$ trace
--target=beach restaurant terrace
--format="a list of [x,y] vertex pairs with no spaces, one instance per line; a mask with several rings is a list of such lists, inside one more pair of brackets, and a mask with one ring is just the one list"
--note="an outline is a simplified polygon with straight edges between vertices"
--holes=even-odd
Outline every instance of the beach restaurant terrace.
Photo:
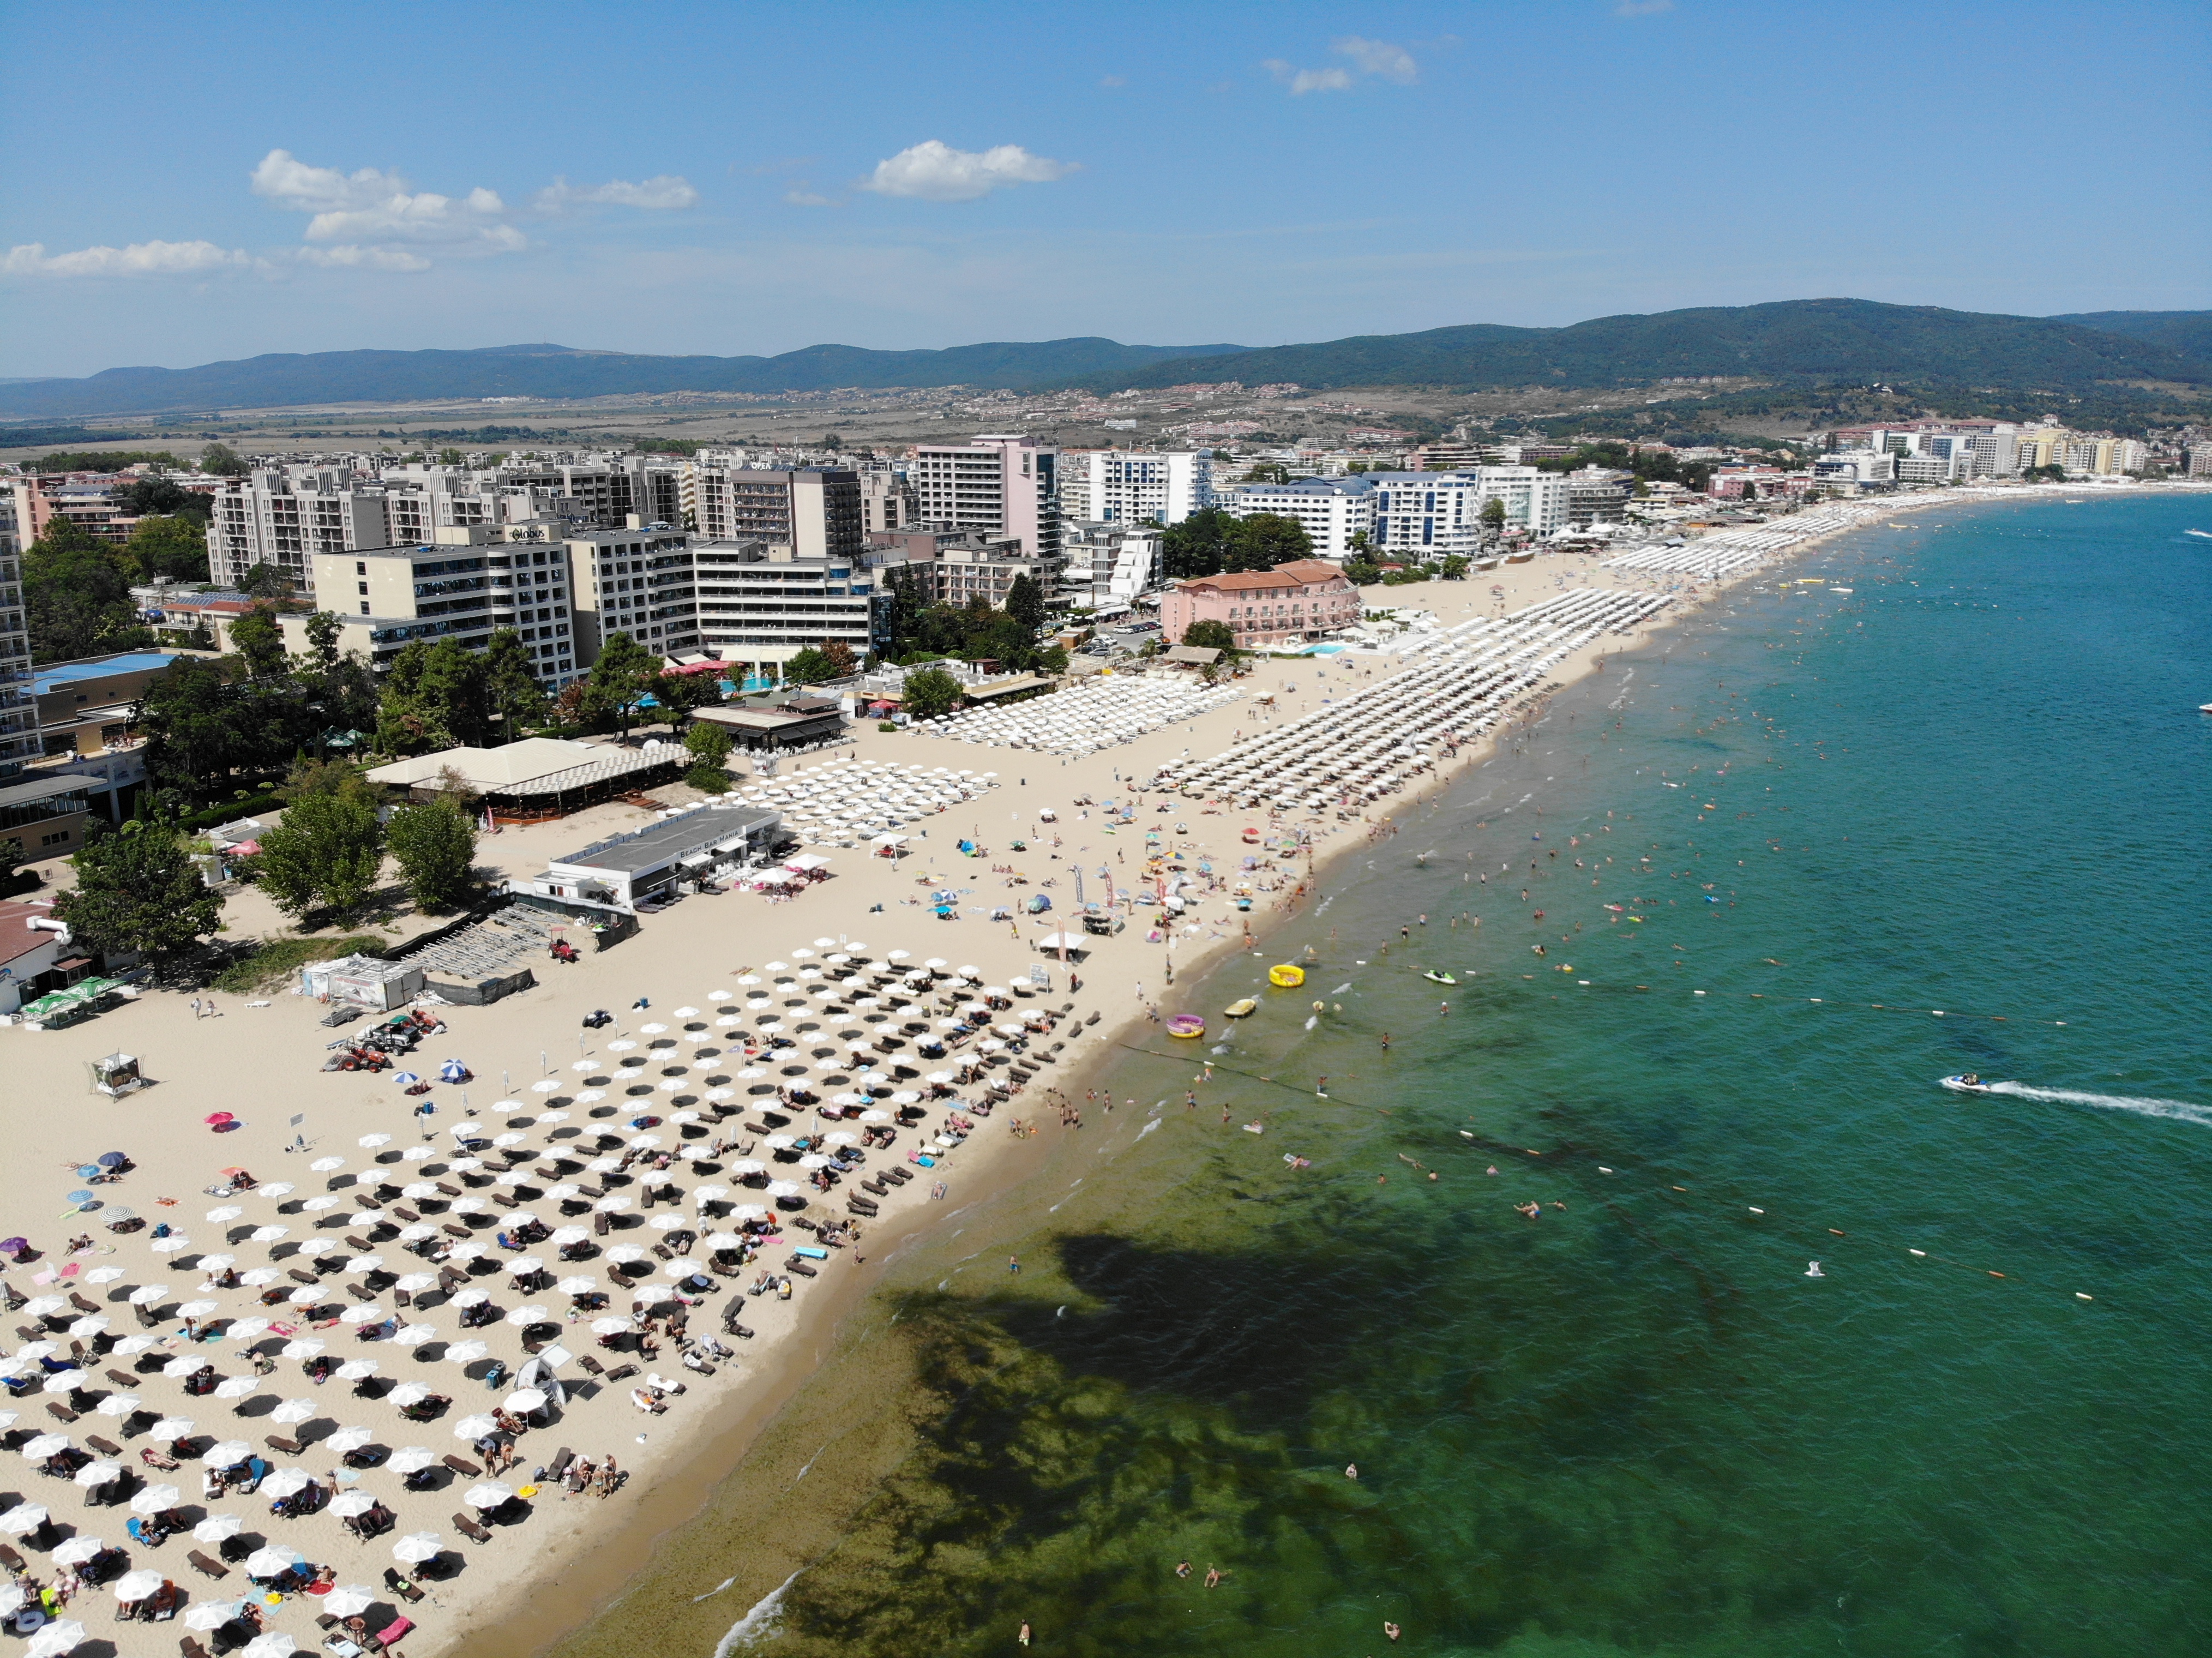
[[449,771],[503,817],[555,817],[675,778],[690,762],[682,744],[648,739],[637,748],[544,738],[532,738],[493,749],[458,747],[394,762],[368,772],[370,780],[407,790],[416,799],[429,799],[447,787]]
[[650,825],[599,842],[550,862],[544,872],[530,881],[514,883],[510,890],[557,899],[579,900],[635,914],[640,906],[672,897],[681,883],[703,886],[737,866],[765,860],[783,833],[781,813],[736,802],[717,801],[674,812]]

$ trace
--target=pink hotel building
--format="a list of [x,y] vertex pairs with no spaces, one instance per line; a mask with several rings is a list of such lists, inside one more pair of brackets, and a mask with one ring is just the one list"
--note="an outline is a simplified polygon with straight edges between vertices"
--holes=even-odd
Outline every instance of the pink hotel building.
[[1162,605],[1163,635],[1170,643],[1180,643],[1190,624],[1201,621],[1220,621],[1229,625],[1238,648],[1255,649],[1302,643],[1323,632],[1358,623],[1363,611],[1360,596],[1336,564],[1319,558],[1292,561],[1269,571],[1217,575],[1175,583]]

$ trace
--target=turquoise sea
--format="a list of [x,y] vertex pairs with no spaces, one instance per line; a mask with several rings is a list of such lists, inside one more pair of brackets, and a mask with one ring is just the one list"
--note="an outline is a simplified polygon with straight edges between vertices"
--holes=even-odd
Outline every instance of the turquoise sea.
[[[1087,1126],[1036,1201],[968,1261],[897,1298],[911,1442],[780,1600],[723,1649],[878,1655],[1010,1652],[1025,1620],[1036,1653],[1284,1658],[1402,1651],[1537,1658],[2171,1655],[2212,1650],[2212,1047],[2203,919],[2211,825],[2212,547],[2212,500],[2164,497],[1981,507],[1919,514],[1814,550],[1556,698],[1536,727],[1326,879],[1322,901],[1276,935],[1274,960],[1318,952],[1305,989],[1273,993],[1211,1054],[1129,1054],[1110,1078],[1125,1106]],[[1256,976],[1239,962],[1181,1004],[1213,1016]],[[1936,1085],[1961,1070],[2021,1084],[1974,1098]],[[752,1596],[699,1612],[725,1631]]]

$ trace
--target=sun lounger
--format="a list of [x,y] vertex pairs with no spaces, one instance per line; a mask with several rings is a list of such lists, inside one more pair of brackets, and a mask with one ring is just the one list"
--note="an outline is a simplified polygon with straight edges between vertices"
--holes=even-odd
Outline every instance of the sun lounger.
[[492,1534],[488,1529],[462,1512],[456,1512],[451,1519],[456,1529],[477,1543],[484,1544],[491,1541]]
[[434,1182],[439,1192],[448,1199],[454,1199],[464,1195],[463,1189],[443,1181]]
[[183,1658],[210,1658],[208,1650],[195,1637],[186,1635],[179,1638],[179,1649]]
[[455,1455],[447,1455],[441,1459],[443,1465],[450,1469],[468,1478],[474,1479],[481,1477],[482,1470],[477,1465]]
[[794,1255],[787,1259],[784,1264],[785,1271],[811,1278],[818,1275],[815,1266],[802,1258]]
[[410,1224],[418,1224],[420,1220],[419,1212],[394,1205],[391,1212],[393,1216]]
[[27,1570],[27,1564],[22,1556],[10,1546],[0,1544],[0,1566],[3,1566],[11,1573],[21,1574]]
[[394,1569],[386,1567],[384,1573],[384,1582],[387,1590],[411,1604],[418,1602],[423,1598],[424,1591]]
[[48,1413],[64,1424],[76,1422],[79,1414],[57,1400],[48,1402],[46,1407]]
[[107,1379],[119,1388],[127,1391],[136,1389],[139,1384],[137,1378],[130,1373],[110,1368],[106,1373]]
[[361,1302],[369,1302],[376,1299],[375,1292],[369,1290],[364,1284],[349,1284],[344,1286],[348,1293]]
[[605,1379],[611,1383],[616,1383],[636,1376],[639,1372],[636,1364],[625,1363],[607,1373]]
[[74,1291],[70,1293],[69,1299],[71,1304],[80,1311],[86,1314],[98,1314],[100,1310],[100,1305]]
[[288,1276],[296,1283],[307,1286],[317,1286],[319,1283],[319,1278],[313,1273],[295,1268],[288,1270]]
[[592,1356],[587,1354],[580,1356],[576,1362],[589,1374],[595,1376],[601,1376],[605,1375],[605,1367]]
[[229,1576],[229,1569],[202,1552],[196,1549],[188,1552],[186,1558],[190,1564],[198,1571],[211,1579],[220,1580]]
[[569,1448],[563,1446],[559,1448],[554,1459],[548,1466],[545,1479],[558,1482],[574,1459],[574,1455]]
[[284,1454],[295,1456],[302,1455],[306,1448],[304,1442],[297,1439],[277,1435],[265,1436],[265,1443]]
[[97,1435],[87,1435],[85,1442],[91,1448],[107,1457],[118,1459],[122,1455],[121,1448],[112,1442]]

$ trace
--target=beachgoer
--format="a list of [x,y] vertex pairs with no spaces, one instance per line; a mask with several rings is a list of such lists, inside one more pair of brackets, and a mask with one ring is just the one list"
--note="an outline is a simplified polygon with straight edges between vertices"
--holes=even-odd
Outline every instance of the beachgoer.
[[1345,1472],[1346,1479],[1356,1479],[1359,1477],[1356,1463],[1347,1463]]
[[1187,1558],[1178,1563],[1175,1570],[1175,1574],[1180,1578],[1188,1578],[1193,1569],[1191,1564]]
[[1210,1564],[1204,1579],[1205,1586],[1210,1589],[1217,1586],[1225,1574]]
[[1007,1265],[1010,1275],[1018,1275],[1022,1270],[1018,1256],[1010,1255]]

